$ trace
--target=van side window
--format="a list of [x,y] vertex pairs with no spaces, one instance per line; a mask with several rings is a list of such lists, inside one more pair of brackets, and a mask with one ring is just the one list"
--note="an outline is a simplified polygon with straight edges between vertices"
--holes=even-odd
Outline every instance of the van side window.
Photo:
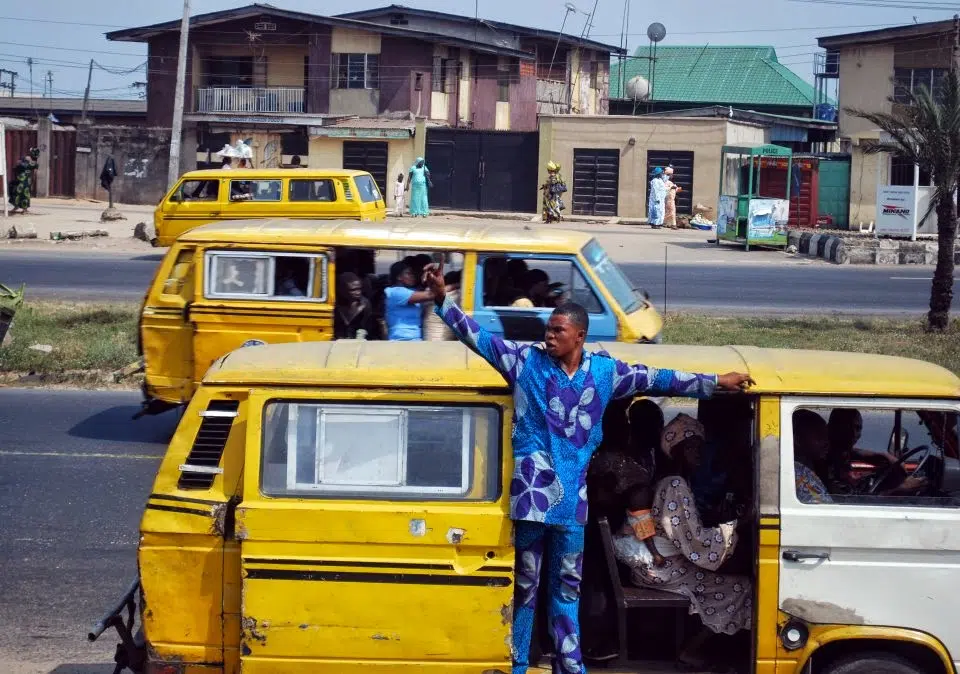
[[367,203],[378,201],[382,199],[379,189],[371,176],[367,175],[359,175],[354,178],[362,202]]
[[[215,251],[207,253],[205,262],[206,276],[205,297],[210,298],[251,299],[255,298],[294,301],[327,301],[327,261],[325,256],[308,254],[277,254],[249,252]],[[319,274],[319,291],[315,291],[316,280]]]
[[189,180],[184,182],[179,191],[180,200],[185,202],[190,201],[218,201],[219,197],[219,188],[220,180]]
[[290,180],[288,195],[289,202],[335,202],[337,198],[334,181],[329,179],[309,180],[297,179],[299,180]]
[[958,451],[958,416],[955,411],[927,408],[897,409],[861,406],[837,406],[833,407],[806,407],[795,410],[792,415],[792,440],[797,498],[801,503],[814,504],[878,505],[960,507],[960,455]]
[[231,180],[230,185],[230,197],[231,201],[280,201],[282,181],[278,179],[276,180]]
[[439,500],[494,500],[499,493],[501,418],[499,410],[493,407],[426,406],[404,403],[354,405],[333,403],[293,402],[274,402],[265,407],[261,484],[263,493],[274,496],[362,498],[377,500],[408,498]]
[[540,259],[533,257],[521,258],[492,255],[483,259],[483,303],[485,307],[527,309],[541,308],[552,309],[565,302],[572,301],[581,304],[589,313],[600,314],[604,312],[603,306],[589,282],[573,261],[555,258]]

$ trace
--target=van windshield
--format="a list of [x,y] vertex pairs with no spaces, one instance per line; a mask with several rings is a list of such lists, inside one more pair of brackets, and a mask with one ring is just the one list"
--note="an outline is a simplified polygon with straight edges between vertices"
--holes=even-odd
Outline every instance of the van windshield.
[[355,177],[355,181],[362,201],[366,203],[380,201],[382,198],[379,190],[373,178],[368,175],[360,175]]
[[583,249],[582,253],[591,267],[625,313],[632,313],[641,307],[641,297],[623,272],[596,240],[592,239]]

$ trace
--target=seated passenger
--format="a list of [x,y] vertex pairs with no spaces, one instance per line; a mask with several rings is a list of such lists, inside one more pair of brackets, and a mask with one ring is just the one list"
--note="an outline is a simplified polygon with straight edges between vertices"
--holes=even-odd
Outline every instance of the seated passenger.
[[801,409],[796,411],[793,416],[794,462],[797,498],[803,503],[832,503],[833,501],[823,481],[816,471],[818,467],[822,466],[827,458],[829,446],[828,439],[827,424],[819,414],[810,410]]
[[[831,494],[855,494],[862,491],[861,486],[853,475],[851,469],[851,461],[859,461],[873,465],[877,469],[876,476],[882,474],[885,469],[898,463],[898,458],[888,453],[873,452],[856,446],[862,435],[863,419],[859,410],[851,408],[837,408],[831,412],[828,423],[829,453],[826,469],[826,486]],[[873,492],[877,496],[891,496],[911,494],[923,489],[927,484],[927,479],[917,476],[891,476],[893,484],[884,481],[888,486]]]
[[523,308],[546,307],[549,297],[549,276],[543,271],[539,269],[534,269],[527,271],[520,287],[521,289],[519,296],[511,302],[510,307]]
[[345,272],[339,275],[334,322],[334,339],[379,339],[379,332],[372,305],[362,293],[362,282],[353,272]]
[[391,268],[391,286],[385,290],[385,315],[388,339],[399,341],[422,341],[422,310],[421,303],[433,300],[432,291],[415,290],[417,281],[410,263],[405,260],[395,263]]
[[278,263],[277,275],[278,277],[275,290],[275,295],[287,297],[305,297],[305,288],[301,288],[296,277],[296,273],[292,267],[288,265],[281,265]]
[[[663,477],[654,487],[651,510],[652,528],[639,518],[629,517],[627,526],[616,536],[615,545],[618,560],[630,567],[632,580],[635,584],[681,595],[689,599],[692,613],[698,613],[705,629],[688,642],[680,658],[684,663],[698,666],[703,663],[696,652],[712,633],[732,634],[752,626],[752,585],[749,577],[715,573],[733,552],[737,544],[736,520],[711,528],[703,526],[688,480],[700,463],[700,451],[704,441],[703,427],[697,420],[685,414],[680,414],[664,428],[661,439],[661,458],[664,462]],[[652,538],[657,554],[651,554],[635,543]]]

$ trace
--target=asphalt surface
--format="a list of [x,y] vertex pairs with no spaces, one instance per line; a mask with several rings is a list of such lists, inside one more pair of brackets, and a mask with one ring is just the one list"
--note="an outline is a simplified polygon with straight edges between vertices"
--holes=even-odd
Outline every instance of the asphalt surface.
[[[634,283],[645,288],[659,309],[728,313],[760,314],[769,313],[835,313],[890,315],[923,313],[927,309],[932,271],[931,267],[842,267],[823,264],[805,264],[784,257],[784,264],[735,263],[670,264],[665,271],[663,263],[630,263],[620,265]],[[138,301],[142,298],[161,258],[161,254],[120,255],[88,252],[66,254],[28,251],[1,251],[0,256],[0,281],[11,287],[26,282],[29,297],[71,300]]]
[[86,641],[87,632],[131,582],[135,572],[139,520],[161,458],[178,420],[176,413],[134,421],[130,420],[138,407],[139,393],[8,389],[0,390],[0,550],[0,671],[11,673],[99,674],[111,672],[114,647],[117,642],[111,630],[93,645]]

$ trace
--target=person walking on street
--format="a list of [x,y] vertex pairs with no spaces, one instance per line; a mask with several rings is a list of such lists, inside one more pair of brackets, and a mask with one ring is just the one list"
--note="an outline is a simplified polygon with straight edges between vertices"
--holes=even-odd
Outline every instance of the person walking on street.
[[664,225],[672,229],[677,228],[676,211],[676,198],[677,194],[681,189],[673,180],[674,170],[672,166],[665,169],[663,181],[667,191],[664,203]]
[[13,167],[13,175],[8,183],[9,194],[8,199],[13,208],[13,213],[19,210],[26,215],[31,204],[31,191],[33,174],[38,169],[39,148],[34,147]]
[[649,184],[650,185],[648,199],[648,220],[650,225],[655,228],[661,228],[664,223],[665,203],[667,192],[666,184],[663,179],[663,169],[657,166],[653,171],[653,176]]
[[558,222],[562,220],[562,211],[564,207],[561,195],[567,191],[567,187],[560,173],[560,165],[553,161],[549,161],[546,166],[548,174],[546,182],[541,186],[542,198],[542,218],[544,223]]
[[409,209],[411,217],[427,217],[429,213],[428,189],[433,187],[429,170],[426,166],[423,157],[418,157],[415,163],[411,168],[408,177],[408,187],[411,193],[411,197]]
[[394,214],[399,217],[403,217],[406,188],[403,173],[399,174],[394,188],[395,208]]
[[441,263],[428,268],[423,277],[435,299],[435,311],[453,331],[457,338],[496,368],[512,388],[514,401],[513,448],[515,466],[510,486],[510,514],[515,523],[516,576],[512,636],[513,674],[525,674],[530,665],[529,654],[541,568],[546,563],[550,585],[549,626],[556,653],[554,672],[581,674],[583,670],[578,612],[583,565],[584,530],[587,519],[587,467],[602,437],[601,420],[610,401],[639,394],[707,398],[717,389],[741,390],[753,383],[748,375],[733,373],[720,376],[688,373],[620,362],[604,352],[591,353],[584,349],[589,319],[583,307],[570,301],[556,308],[548,321],[544,343],[532,345],[505,340],[484,330],[447,295]]

